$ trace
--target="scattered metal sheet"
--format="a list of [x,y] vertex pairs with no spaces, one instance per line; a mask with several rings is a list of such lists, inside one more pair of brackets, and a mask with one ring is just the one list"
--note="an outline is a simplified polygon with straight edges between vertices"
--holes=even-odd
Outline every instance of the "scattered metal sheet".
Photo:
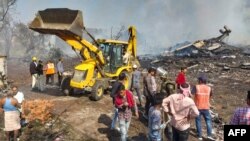
[[152,60],[151,64],[159,63],[161,61],[157,59],[153,61]]
[[[189,57],[196,56],[212,56],[214,52],[215,53],[218,53],[218,51],[226,51],[224,50],[226,49],[222,48],[224,46],[224,42],[222,42],[231,32],[231,30],[226,26],[224,26],[224,29],[221,29],[219,30],[221,34],[220,36],[206,40],[200,40],[193,42],[195,43],[187,44],[178,48],[174,50],[174,55],[177,56],[191,56]],[[219,50],[221,48],[223,49]]]
[[236,55],[225,55],[221,57],[222,59],[229,58],[235,59],[236,57]]

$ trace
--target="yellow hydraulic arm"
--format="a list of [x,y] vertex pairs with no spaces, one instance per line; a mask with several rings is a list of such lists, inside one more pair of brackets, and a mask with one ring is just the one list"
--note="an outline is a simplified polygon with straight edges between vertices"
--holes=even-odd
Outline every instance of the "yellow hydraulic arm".
[[[88,41],[82,38],[83,30],[85,29],[83,23],[82,12],[78,10],[72,10],[64,8],[54,8],[56,9],[51,8],[53,9],[48,9],[41,11],[38,12],[34,20],[30,23],[29,28],[40,33],[46,34],[50,34],[55,35],[59,37],[66,42],[75,50],[76,50],[80,51],[80,55],[86,60],[95,58],[98,66],[101,65],[101,66],[105,64],[105,61],[103,56],[102,51],[99,50],[99,48]],[[94,56],[90,55],[94,54]]]
[[132,56],[136,57],[136,52],[137,54],[136,49],[136,30],[134,26],[130,26],[132,27],[129,27],[129,35],[130,33],[129,37],[128,44],[127,52],[131,54]]
[[100,49],[88,41],[84,39],[80,39],[72,38],[68,36],[60,36],[62,35],[58,36],[65,41],[70,45],[74,48],[73,49],[80,51],[81,56],[86,60],[89,59],[93,59],[93,56],[91,56],[90,52],[93,52],[94,53],[97,60],[100,65],[104,65],[105,63],[104,57],[103,56],[102,51],[98,50]]

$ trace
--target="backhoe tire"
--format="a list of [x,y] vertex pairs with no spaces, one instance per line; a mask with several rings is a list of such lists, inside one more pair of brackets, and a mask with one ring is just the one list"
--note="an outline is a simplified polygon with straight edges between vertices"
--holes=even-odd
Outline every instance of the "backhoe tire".
[[102,81],[96,81],[92,89],[90,99],[96,101],[100,100],[103,96],[104,94],[104,87],[102,83]]
[[123,71],[120,73],[124,73],[126,76],[124,84],[125,85],[125,89],[130,90],[131,89],[132,79],[132,74],[127,72],[128,71]]
[[70,88],[70,83],[71,77],[67,77],[63,79],[61,85],[61,90],[66,96],[73,95],[74,94],[74,90],[71,86]]

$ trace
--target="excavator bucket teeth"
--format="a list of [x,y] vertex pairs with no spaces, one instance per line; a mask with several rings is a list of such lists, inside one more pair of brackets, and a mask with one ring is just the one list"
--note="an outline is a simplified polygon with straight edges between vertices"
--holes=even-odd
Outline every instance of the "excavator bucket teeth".
[[65,8],[54,8],[50,9],[46,9],[42,11],[39,11],[33,21],[29,24],[29,28],[35,31],[45,34],[63,35],[70,36],[68,35],[82,37],[84,27],[83,22],[82,12],[78,10],[72,10]]

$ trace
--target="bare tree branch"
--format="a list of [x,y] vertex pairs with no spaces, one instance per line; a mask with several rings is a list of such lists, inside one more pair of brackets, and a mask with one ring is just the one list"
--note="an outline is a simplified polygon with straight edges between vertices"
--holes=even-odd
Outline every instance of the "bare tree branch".
[[0,21],[4,21],[5,18],[11,6],[13,6],[16,2],[18,0],[8,0],[7,3],[6,9],[5,10],[4,5],[3,5],[2,9],[3,7],[3,15],[1,15]]
[[0,33],[6,26],[10,26],[9,18],[7,21],[6,16],[3,21],[0,21],[1,22],[3,23],[0,25]]
[[125,25],[121,26],[120,30],[119,30],[114,39],[117,40],[122,36],[122,34],[125,30],[125,26],[123,26]]

